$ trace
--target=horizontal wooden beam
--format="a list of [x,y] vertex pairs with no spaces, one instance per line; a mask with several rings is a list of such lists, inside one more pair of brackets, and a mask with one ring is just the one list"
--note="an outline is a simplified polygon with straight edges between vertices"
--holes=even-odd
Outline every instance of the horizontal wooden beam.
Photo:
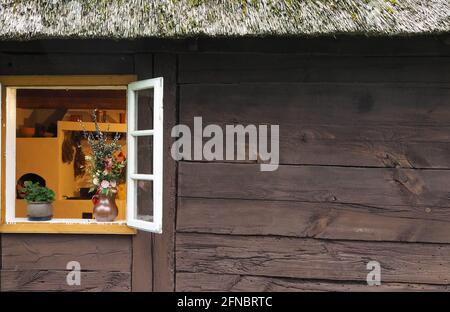
[[131,236],[82,235],[64,235],[4,234],[2,237],[2,269],[7,270],[66,270],[67,263],[71,261],[78,261],[81,265],[81,270],[92,271],[108,271],[129,272],[131,267],[132,258],[131,253]]
[[407,244],[382,242],[346,241],[334,241],[310,239],[252,236],[248,237],[244,236],[177,233],[176,239],[176,255],[177,270],[182,272],[247,275],[329,280],[344,281],[352,281],[365,283],[368,274],[367,265],[368,261],[376,261],[380,262],[382,283],[415,283],[448,285],[450,277],[450,244],[427,244],[411,243]]
[[243,235],[270,235],[296,237],[311,237],[325,239],[334,239],[380,241],[425,242],[444,243],[450,243],[450,216],[447,208],[443,208],[389,207],[376,208],[358,205],[334,203],[313,203],[289,201],[275,201],[235,199],[180,198],[177,210],[177,232],[209,233]]
[[208,84],[214,83],[275,82],[303,82],[376,83],[399,83],[404,82],[441,83],[450,81],[450,65],[446,57],[403,57],[399,56],[387,57],[329,56],[318,55],[306,56],[300,56],[296,54],[266,54],[244,53],[229,54],[219,53],[180,54],[179,61],[179,80],[181,84],[203,83]]
[[426,170],[387,168],[370,168],[319,166],[301,166],[281,165],[277,170],[270,172],[260,172],[260,164],[202,163],[179,162],[179,196],[187,197],[217,198],[267,200],[275,200],[332,203],[357,204],[373,208],[377,207],[396,206],[399,210],[403,206],[424,209],[428,207],[450,207],[450,202],[448,198],[448,186],[450,182],[450,170]]
[[441,55],[448,56],[450,49],[450,45],[446,44],[447,35],[430,35],[404,36],[394,37],[351,35],[340,34],[342,35],[311,37],[283,37],[265,36],[260,38],[256,37],[228,38],[207,38],[209,37],[179,39],[149,38],[126,40],[96,39],[56,39],[17,41],[4,41],[0,43],[0,51],[12,53],[50,53],[54,52],[70,54],[77,53],[90,54],[94,53],[111,54],[140,52],[144,53],[153,52],[192,52],[196,51],[205,52],[209,51],[230,53],[241,52],[274,53],[323,54],[358,55],[432,55]]
[[49,270],[0,270],[1,278],[1,286],[2,291],[72,291],[121,292],[126,292],[131,291],[131,272],[102,271],[80,271],[80,277],[81,281],[80,285],[69,285],[66,281],[68,275],[71,271]]
[[137,80],[136,75],[56,75],[41,75],[36,74],[32,75],[0,75],[0,82],[3,86],[10,87],[62,87],[62,89],[69,87],[100,87],[105,86],[110,87],[115,86],[124,89],[128,84]]
[[392,292],[415,291],[450,291],[450,286],[446,285],[421,284],[407,283],[383,283],[379,286],[370,286],[366,283],[316,280],[307,280],[291,278],[279,278],[273,277],[227,274],[192,273],[184,272],[179,272],[176,274],[177,280],[177,291],[194,292],[202,291],[217,292],[262,292],[266,291],[273,292],[306,292],[339,291],[346,292],[350,291],[355,292],[374,292],[385,291]]

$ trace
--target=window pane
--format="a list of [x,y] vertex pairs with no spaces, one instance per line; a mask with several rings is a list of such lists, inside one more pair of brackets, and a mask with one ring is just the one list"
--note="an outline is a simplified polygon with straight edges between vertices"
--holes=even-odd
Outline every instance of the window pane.
[[152,221],[153,217],[153,181],[147,181],[139,180],[135,182],[136,188],[137,214],[136,219],[144,221]]
[[[127,197],[127,224],[130,226],[140,230],[158,233],[162,233],[162,200],[161,196],[162,192],[162,153],[163,149],[162,142],[163,105],[162,101],[163,85],[163,78],[150,79],[133,82],[128,87],[128,106],[130,110],[129,121],[132,131],[129,137],[132,139],[128,157],[129,161],[127,169],[129,174],[128,178],[129,188],[130,191]],[[132,133],[135,129],[139,133]],[[153,180],[148,181],[149,177]]]
[[153,136],[143,136],[141,137],[137,137],[137,173],[142,174],[153,174]]
[[136,130],[149,130],[153,129],[153,105],[154,89],[146,89],[144,90],[136,91]]

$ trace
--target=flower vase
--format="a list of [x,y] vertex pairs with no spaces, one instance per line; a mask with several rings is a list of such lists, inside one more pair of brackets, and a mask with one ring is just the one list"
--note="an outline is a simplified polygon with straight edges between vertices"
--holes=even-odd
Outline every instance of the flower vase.
[[118,209],[115,200],[115,195],[110,196],[97,194],[93,196],[94,207],[93,208],[93,214],[96,221],[101,222],[112,222],[117,218],[118,214]]

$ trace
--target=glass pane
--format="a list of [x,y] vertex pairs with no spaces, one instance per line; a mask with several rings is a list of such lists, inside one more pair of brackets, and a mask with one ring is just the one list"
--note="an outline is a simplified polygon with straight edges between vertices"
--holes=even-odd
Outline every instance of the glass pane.
[[142,174],[153,174],[153,136],[143,136],[141,137],[137,137],[137,173]]
[[136,194],[137,214],[136,219],[144,221],[152,221],[153,217],[153,181],[148,181],[139,180],[135,182],[136,188]]
[[153,105],[154,89],[146,89],[144,90],[136,91],[136,130],[149,130],[153,129]]

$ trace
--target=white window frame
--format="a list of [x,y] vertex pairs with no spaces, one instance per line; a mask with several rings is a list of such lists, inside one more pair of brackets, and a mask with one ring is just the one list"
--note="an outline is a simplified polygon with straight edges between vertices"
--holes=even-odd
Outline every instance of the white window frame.
[[[2,106],[3,100],[3,86],[1,82],[0,84],[0,121],[3,121],[3,108],[2,110],[3,104]],[[0,182],[0,224],[4,223],[3,222],[3,212],[1,208],[1,200],[3,197],[3,193],[2,195],[3,189]],[[2,137],[3,138],[2,134],[3,128],[3,124],[1,124],[0,127],[0,142]],[[3,173],[2,171],[2,167],[3,167],[0,163],[0,176],[1,178]],[[2,148],[0,143],[0,155],[2,155]]]
[[[127,207],[126,211],[127,217],[127,226],[149,232],[162,233],[163,203],[163,77],[131,82],[127,90],[127,128],[128,126],[127,137]],[[154,89],[153,104],[153,129],[136,130],[137,121],[136,117],[137,97],[137,92],[146,89]],[[152,221],[145,221],[137,218],[138,211],[135,184],[140,180],[153,181],[153,216]],[[153,174],[142,174],[137,171],[137,138],[143,136],[153,136],[153,150],[152,163]]]

